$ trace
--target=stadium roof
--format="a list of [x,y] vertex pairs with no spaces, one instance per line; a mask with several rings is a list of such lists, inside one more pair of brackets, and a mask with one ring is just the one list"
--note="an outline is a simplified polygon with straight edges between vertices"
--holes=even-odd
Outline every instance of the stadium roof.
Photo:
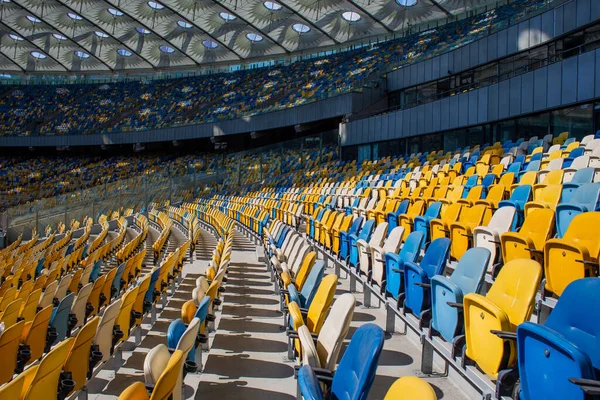
[[494,2],[493,0],[141,0],[0,0],[0,71],[54,73],[85,72],[105,73],[140,70],[162,70],[172,68],[191,68],[205,64],[245,62],[254,59],[285,56],[292,53],[339,45],[373,36],[390,35],[408,26],[446,18],[451,15]]

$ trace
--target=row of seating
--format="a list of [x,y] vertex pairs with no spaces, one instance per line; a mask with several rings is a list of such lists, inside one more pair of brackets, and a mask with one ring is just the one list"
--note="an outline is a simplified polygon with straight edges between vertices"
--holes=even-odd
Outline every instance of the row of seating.
[[[92,378],[95,372],[120,350],[120,343],[125,342],[134,331],[138,332],[143,316],[147,314],[166,289],[169,275],[176,279],[186,251],[185,245],[168,255],[162,265],[141,277],[145,255],[145,242],[148,232],[148,222],[145,216],[137,215],[128,220],[122,217],[110,222],[106,216],[99,219],[102,228],[96,238],[89,237],[89,225],[80,237],[69,244],[62,239],[54,240],[54,236],[41,242],[65,246],[72,254],[82,254],[71,263],[69,258],[55,260],[54,253],[46,253],[46,260],[54,260],[48,269],[42,269],[43,263],[34,272],[35,284],[41,287],[30,294],[25,309],[33,309],[31,322],[28,317],[11,325],[4,324],[5,331],[0,337],[1,347],[6,351],[14,351],[16,366],[12,365],[12,356],[5,357],[11,361],[2,368],[10,382],[0,388],[0,397],[16,395],[8,398],[36,398],[45,393],[45,398],[53,398],[52,392],[59,399],[85,388],[88,379]],[[13,252],[33,248],[26,243],[7,248]],[[125,244],[125,235],[128,228],[136,230],[136,235]],[[101,273],[102,265],[108,265],[110,260],[116,261],[116,266],[106,268]],[[21,293],[33,281],[27,280],[19,287]],[[75,253],[79,245],[85,250],[80,253]],[[19,374],[13,378],[13,370]]]
[[[476,147],[448,154],[440,153],[415,155],[409,159],[388,159],[362,163],[360,171],[354,163],[333,163],[323,168],[322,178],[312,170],[299,173],[280,187],[270,187],[236,196],[216,196],[204,202],[224,211],[247,227],[250,232],[267,237],[275,255],[271,260],[275,280],[290,313],[289,297],[301,303],[311,296],[314,286],[298,290],[290,278],[312,282],[309,254],[316,259],[314,251],[350,274],[351,286],[362,283],[366,299],[373,293],[423,339],[424,352],[429,345],[468,378],[483,370],[495,395],[511,395],[517,381],[521,384],[513,391],[525,398],[583,398],[586,394],[568,380],[572,378],[588,393],[593,393],[593,383],[577,379],[594,379],[594,373],[558,373],[555,359],[550,363],[541,363],[556,380],[560,374],[560,389],[570,391],[540,395],[540,381],[527,381],[528,369],[536,369],[536,379],[542,380],[538,365],[527,364],[528,349],[541,348],[515,341],[521,328],[551,322],[561,304],[573,304],[572,288],[597,280],[598,272],[599,232],[595,229],[600,189],[589,153],[595,139],[588,137],[579,143],[564,136],[550,140],[544,155],[543,146],[501,145]],[[304,226],[299,226],[310,243],[285,238],[297,227],[289,215],[301,207],[305,211]],[[576,321],[565,311],[561,324],[594,336],[593,329],[585,318]],[[573,362],[581,365],[587,356],[593,368],[595,355],[589,345],[570,335],[571,342],[587,355]],[[568,168],[543,170],[543,182],[539,182],[541,162],[557,160],[559,150],[562,163],[569,162]],[[515,147],[524,153],[504,153]]]
[[[200,276],[196,281],[195,287],[190,294],[191,299],[185,302],[181,309],[181,316],[170,323],[167,333],[167,344],[159,344],[146,354],[144,364],[144,383],[138,382],[131,385],[120,394],[119,400],[160,399],[170,398],[177,400],[184,398],[184,379],[186,374],[202,370],[202,347],[208,345],[208,324],[216,320],[215,311],[222,302],[219,295],[226,290],[223,284],[226,280],[226,275],[232,249],[234,224],[232,220],[217,211],[208,215],[201,212],[190,214],[189,221],[195,225],[202,221],[221,233],[209,267],[205,276]],[[178,217],[188,213],[184,208],[172,208],[169,212]]]
[[[264,227],[262,238],[264,250],[267,256],[275,290],[279,294],[288,340],[288,357],[297,360],[298,394],[304,398],[319,399],[324,398],[319,382],[326,384],[327,394],[333,398],[362,398],[367,396],[373,382],[383,344],[383,329],[369,323],[361,328],[353,335],[351,342],[338,364],[338,358],[349,330],[356,302],[354,295],[346,293],[333,300],[339,279],[336,274],[325,275],[325,266],[323,260],[317,260],[316,254],[303,236],[276,218],[269,225]],[[435,393],[429,384],[417,378],[406,377],[391,388],[386,398],[411,398],[436,399]],[[357,377],[349,380],[348,376]],[[398,397],[401,391],[403,397]]]

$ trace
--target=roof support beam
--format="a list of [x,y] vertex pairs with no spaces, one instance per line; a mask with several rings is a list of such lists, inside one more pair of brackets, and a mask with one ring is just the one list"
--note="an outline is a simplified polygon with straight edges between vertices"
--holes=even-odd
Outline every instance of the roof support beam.
[[[192,19],[191,21],[192,25],[208,36],[213,40],[237,56],[241,60],[245,59],[241,55],[232,48],[212,35],[201,27]],[[178,11],[174,9],[166,3],[162,1],[161,5],[163,5],[166,9],[182,18],[186,21],[191,20],[183,15]]]
[[279,0],[278,2],[287,9],[299,17],[304,21],[334,42],[336,44],[340,44],[340,42],[334,37],[329,34],[315,23],[312,22],[302,14],[290,6],[286,4],[283,0]]
[[364,8],[356,3],[354,0],[347,0],[360,11],[366,15],[371,19],[381,26],[389,33],[393,33],[393,31],[386,25],[380,20],[378,19]]
[[435,0],[429,0],[431,3],[443,12],[449,17],[450,17],[454,16],[446,9]]
[[[20,8],[31,14],[33,16],[39,19],[44,23],[60,34],[65,37],[77,47],[84,48],[72,38],[70,37],[52,24],[51,24],[45,19],[37,15],[31,10],[18,3],[16,0],[12,0],[12,3],[16,5]],[[89,50],[85,48],[88,53],[94,58],[104,65],[112,72],[114,72],[114,69],[101,59],[95,55]]]
[[24,73],[28,72],[27,71],[17,63],[14,59],[10,57],[1,50],[0,49],[0,54],[2,55],[15,65]]
[[129,13],[120,7],[119,5],[115,4],[108,0],[104,0],[108,5],[117,10],[121,12],[129,18],[136,22],[143,28],[151,32],[155,35],[163,40],[184,55],[193,62],[196,66],[200,65],[195,59],[182,49],[163,36],[156,32],[156,31],[145,24],[139,19],[135,18]]
[[[99,30],[104,31],[104,29],[85,16],[82,11],[78,12],[65,3],[60,0],[55,0],[55,1],[68,9],[72,12],[77,14],[83,17],[86,21],[94,26]],[[127,45],[114,35],[110,36],[116,40],[129,51],[135,54],[150,65],[154,70],[157,67],[147,59],[137,52],[134,49]]]
[[254,29],[258,32],[265,37],[269,38],[274,44],[284,50],[288,54],[292,53],[288,49],[276,40],[271,37],[270,35],[247,20],[226,5],[221,2],[217,0],[213,0],[214,3],[220,6],[226,10],[230,14],[234,15],[246,24]]
[[62,63],[48,52],[42,49],[28,38],[27,37],[6,24],[4,21],[0,21],[0,24],[16,34],[22,37],[25,41],[33,46],[37,49],[42,53],[46,55],[47,55],[59,65],[65,69],[65,72],[69,72],[70,70],[67,66]]

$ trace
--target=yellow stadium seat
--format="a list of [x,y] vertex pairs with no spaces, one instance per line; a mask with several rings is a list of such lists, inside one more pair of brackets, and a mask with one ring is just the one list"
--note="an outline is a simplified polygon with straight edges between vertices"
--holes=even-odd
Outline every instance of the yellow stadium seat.
[[396,380],[388,390],[384,399],[385,400],[437,400],[436,394],[432,386],[421,378],[410,376],[406,376]]
[[560,296],[569,283],[584,277],[594,277],[598,275],[598,259],[600,248],[600,212],[587,212],[575,216],[569,225],[563,238],[550,239],[545,243],[544,250],[545,289]]
[[473,238],[473,229],[478,226],[485,225],[489,222],[490,217],[488,207],[484,205],[475,205],[471,207],[464,207],[460,214],[459,220],[450,224],[449,228],[450,232],[451,246],[451,256],[458,261],[464,253],[472,246]]
[[532,260],[521,259],[508,262],[504,265],[485,297],[476,293],[468,293],[464,298],[465,332],[466,346],[465,355],[470,359],[476,362],[479,368],[494,379],[498,376],[499,371],[513,366],[517,359],[516,341],[498,336],[492,331],[497,331],[515,333],[518,325],[529,320],[534,308],[536,291],[540,283],[542,272],[541,264]]
[[0,337],[0,354],[2,354],[2,361],[0,364],[0,385],[1,385],[11,380],[17,366],[17,362],[19,353],[19,345],[21,336],[24,328],[25,322],[21,321],[13,325],[5,330]]
[[102,354],[98,351],[92,351],[92,342],[96,335],[96,331],[100,321],[100,317],[94,317],[84,325],[79,330],[70,350],[63,368],[64,372],[70,372],[75,384],[73,391],[76,391],[85,386],[87,380],[91,375],[90,367],[93,368],[102,358]]
[[149,395],[145,386],[142,382],[137,382],[131,385],[122,392],[118,398],[118,400],[166,400],[170,398],[174,390],[176,390],[177,382],[184,360],[184,356],[182,350],[176,350],[171,356],[166,368],[160,376],[152,390],[151,396]]
[[441,218],[432,219],[430,223],[430,229],[431,241],[443,237],[448,237],[450,233],[450,225],[458,220],[460,216],[463,209],[463,205],[459,203],[453,203],[442,208],[441,214]]
[[533,211],[527,215],[523,224],[519,232],[507,232],[501,235],[501,241],[502,255],[504,262],[523,258],[536,260],[542,264],[543,258],[543,251],[545,242],[550,238],[554,229],[555,213],[552,209],[541,208]]
[[74,338],[68,338],[59,343],[56,347],[43,358],[39,364],[33,365],[20,374],[24,376],[23,389],[21,396],[21,400],[35,400],[40,399],[57,400],[57,388],[59,388],[61,371],[74,340]]

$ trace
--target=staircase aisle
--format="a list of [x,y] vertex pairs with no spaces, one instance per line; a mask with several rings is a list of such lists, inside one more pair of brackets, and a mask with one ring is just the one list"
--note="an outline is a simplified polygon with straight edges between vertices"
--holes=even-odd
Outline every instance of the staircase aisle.
[[[273,287],[263,259],[262,249],[256,250],[256,246],[236,230],[226,289],[223,296],[223,305],[216,322],[217,332],[211,334],[211,349],[202,374],[194,377],[186,376],[186,385],[197,388],[194,399],[243,399],[247,400],[290,399],[295,398],[295,387],[293,364],[282,362],[288,351],[282,327],[282,319],[278,299],[273,292]],[[198,382],[191,382],[190,378],[196,378]]]

